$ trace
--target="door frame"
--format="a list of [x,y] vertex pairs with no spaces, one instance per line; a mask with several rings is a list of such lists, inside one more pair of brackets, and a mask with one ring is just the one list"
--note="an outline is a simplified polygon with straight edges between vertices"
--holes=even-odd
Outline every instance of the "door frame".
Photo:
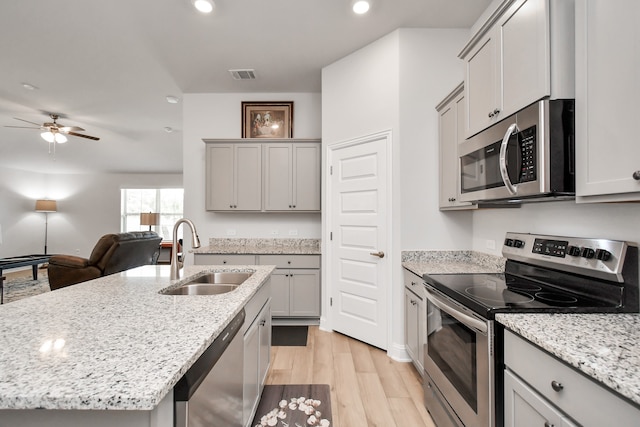
[[333,331],[333,317],[330,302],[335,289],[330,279],[335,268],[331,263],[333,252],[330,236],[333,227],[331,213],[334,208],[331,196],[333,192],[331,174],[331,170],[336,150],[377,140],[384,140],[386,149],[386,161],[387,175],[386,180],[387,200],[386,207],[387,213],[385,222],[387,243],[388,247],[383,249],[388,260],[388,267],[383,281],[387,284],[385,305],[387,311],[386,330],[387,353],[393,352],[392,324],[395,313],[393,309],[393,288],[394,266],[396,262],[395,247],[393,237],[393,179],[393,157],[392,130],[387,130],[351,139],[328,144],[325,151],[326,159],[323,170],[325,187],[323,198],[323,229],[322,233],[323,259],[327,261],[322,263],[322,309],[320,321],[320,328],[327,331]]

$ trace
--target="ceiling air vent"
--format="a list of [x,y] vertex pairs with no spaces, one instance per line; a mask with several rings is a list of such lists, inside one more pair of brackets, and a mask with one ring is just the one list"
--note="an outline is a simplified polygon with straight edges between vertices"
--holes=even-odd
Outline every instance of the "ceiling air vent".
[[235,80],[252,80],[256,79],[256,77],[255,70],[251,69],[234,69],[229,71]]

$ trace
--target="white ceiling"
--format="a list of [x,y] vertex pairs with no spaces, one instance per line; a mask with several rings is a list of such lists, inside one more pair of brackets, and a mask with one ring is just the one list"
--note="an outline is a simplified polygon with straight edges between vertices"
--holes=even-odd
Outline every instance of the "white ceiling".
[[[167,94],[181,98],[184,93],[248,92],[320,92],[322,68],[398,28],[470,28],[491,0],[375,0],[369,15],[357,16],[350,11],[350,0],[216,0],[216,9],[212,15],[201,15],[194,10],[189,0],[118,0],[98,1],[76,0],[5,0],[0,3],[0,166],[46,173],[119,172],[182,172],[182,105],[166,103]],[[39,123],[50,121],[47,113],[60,113],[62,125],[83,127],[86,134],[100,136],[100,142],[71,136],[66,144],[57,146],[55,155],[48,154],[47,143],[40,138],[38,130],[7,128],[6,125],[30,125],[17,121],[15,117]],[[227,70],[235,68],[254,68],[258,77],[255,81],[235,81]],[[21,87],[25,81],[39,88],[31,91]],[[164,127],[176,129],[173,133],[166,133]]]

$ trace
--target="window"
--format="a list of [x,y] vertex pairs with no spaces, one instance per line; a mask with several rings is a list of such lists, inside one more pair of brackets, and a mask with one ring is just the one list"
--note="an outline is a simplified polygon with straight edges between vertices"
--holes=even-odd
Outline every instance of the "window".
[[[121,231],[123,232],[148,230],[147,226],[140,225],[140,213],[146,213],[151,212],[160,214],[160,224],[157,226],[151,226],[152,231],[156,231],[165,240],[172,240],[173,225],[183,216],[183,198],[184,190],[181,188],[161,188],[159,189],[121,189]],[[182,227],[178,231],[180,239],[182,236]]]

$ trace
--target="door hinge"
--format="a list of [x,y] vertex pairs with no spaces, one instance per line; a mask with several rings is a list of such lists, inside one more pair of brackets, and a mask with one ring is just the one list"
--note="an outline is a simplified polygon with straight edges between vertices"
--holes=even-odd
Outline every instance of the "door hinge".
[[334,305],[333,304],[333,299],[334,298],[330,297],[330,306]]
[[330,233],[330,241],[331,241],[333,237],[333,233],[331,231]]
[[330,166],[330,175],[334,174],[333,173],[333,166]]

